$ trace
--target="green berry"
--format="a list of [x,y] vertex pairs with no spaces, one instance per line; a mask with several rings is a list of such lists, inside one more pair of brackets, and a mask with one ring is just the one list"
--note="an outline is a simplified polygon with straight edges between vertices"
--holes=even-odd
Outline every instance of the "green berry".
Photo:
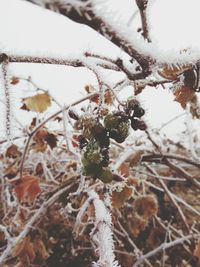
[[105,128],[110,129],[114,129],[118,127],[119,123],[119,118],[113,114],[109,113],[104,119],[104,124]]
[[120,137],[121,142],[122,142],[128,137],[129,133],[129,122],[121,122],[118,127],[118,129],[117,127],[118,133]]
[[105,183],[110,183],[113,179],[113,175],[112,171],[108,168],[107,169],[103,169],[98,175],[98,178]]
[[83,169],[83,173],[86,175],[89,175],[96,176],[98,172],[100,172],[102,168],[101,161],[102,163],[102,156],[100,152],[100,149],[97,142],[95,141],[91,141],[87,146],[86,150],[82,158]]

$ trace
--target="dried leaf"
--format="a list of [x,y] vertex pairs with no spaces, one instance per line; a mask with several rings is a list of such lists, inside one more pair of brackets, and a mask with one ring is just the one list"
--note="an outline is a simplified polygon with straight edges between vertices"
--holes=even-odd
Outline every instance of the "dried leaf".
[[44,171],[43,168],[42,163],[39,162],[36,166],[35,171],[36,175],[42,175]]
[[105,92],[104,96],[104,100],[107,105],[112,105],[113,103],[113,93],[109,90],[107,89]]
[[34,249],[32,242],[30,241],[30,237],[28,236],[26,237],[20,242],[16,245],[12,252],[13,257],[21,257],[25,256],[26,257],[28,256],[30,262],[34,262],[32,261],[34,260],[36,255]]
[[185,109],[186,108],[186,104],[192,100],[195,95],[195,91],[192,89],[188,87],[184,86],[183,85],[180,89],[176,90],[175,94],[174,92],[175,98],[174,100],[180,103],[182,107],[183,108]]
[[170,66],[166,65],[164,68],[158,71],[159,75],[166,79],[172,80],[176,80],[179,75],[183,73],[183,72],[192,68],[192,65],[187,65],[179,67],[177,66]]
[[122,190],[118,192],[119,191],[114,191],[112,194],[112,201],[113,207],[118,208],[123,207],[126,201],[132,196],[133,192],[133,190],[131,186],[130,187],[129,178],[127,182],[128,185],[125,185]]
[[15,85],[19,83],[19,78],[14,76],[11,78],[11,82],[9,82],[13,85]]
[[[91,85],[87,85],[86,87],[85,85],[85,91],[89,94],[95,92],[95,88]],[[99,104],[99,98],[100,100],[99,95],[97,95],[92,97],[91,96],[90,101],[91,101],[97,104]]]
[[43,260],[47,259],[49,257],[49,253],[48,253],[44,244],[42,240],[41,239],[38,239],[34,240],[34,247],[36,251],[37,251],[41,258]]
[[130,156],[129,156],[127,160],[130,164],[130,167],[137,166],[140,162],[142,158],[142,156],[144,153],[144,151],[142,150],[138,151],[137,151]]
[[18,149],[18,146],[14,144],[13,144],[7,148],[6,153],[5,152],[6,157],[13,158],[15,158],[21,155],[21,153]]
[[4,173],[5,177],[9,178],[7,179],[11,179],[15,177],[16,177],[17,174],[19,169],[17,165],[17,161],[14,165],[12,164],[10,165],[6,168]]
[[51,133],[48,132],[47,137],[46,135],[45,140],[50,147],[52,149],[57,146],[57,138],[55,134]]
[[[111,105],[113,102],[113,94],[111,90],[107,89],[105,91],[104,100],[106,104]],[[87,85],[86,87],[85,85],[85,91],[89,94],[95,92],[95,88],[91,85]],[[92,101],[98,103],[99,99],[99,96],[94,96],[96,97],[92,97],[91,100]]]
[[23,104],[24,104],[21,108],[29,111],[38,112],[42,113],[43,112],[51,105],[51,98],[47,92],[44,93],[35,95],[31,97],[29,97],[22,99]]
[[199,239],[194,251],[194,256],[197,257],[199,262],[200,262],[200,239]]
[[118,169],[119,173],[125,177],[128,177],[129,175],[129,164],[124,162],[123,162]]
[[152,195],[148,195],[146,196],[142,196],[137,198],[134,202],[134,208],[137,213],[145,219],[150,219],[153,215],[157,214],[158,210],[158,203],[156,198]]
[[112,195],[112,201],[113,207],[118,208],[119,208],[123,207],[126,201],[131,197],[132,193],[132,189],[126,186],[121,190],[123,191],[117,192],[113,192]]
[[33,136],[33,140],[37,143],[34,145],[34,149],[38,152],[45,152],[47,148],[47,143],[45,139],[48,135],[48,133],[46,129],[44,128],[40,128],[42,129],[39,129],[35,135]]
[[43,139],[39,139],[35,145],[34,146],[34,150],[38,152],[45,152],[47,148],[47,144]]
[[134,213],[129,215],[128,218],[128,225],[130,232],[134,235],[132,236],[137,237],[139,233],[145,229],[148,223],[149,222],[142,217],[136,212]]
[[191,113],[193,118],[200,119],[200,107],[196,94],[191,101],[190,104],[190,113]]
[[14,190],[17,197],[20,202],[24,200],[25,200],[26,196],[28,198],[28,202],[32,203],[41,191],[39,184],[39,179],[36,177],[31,175],[25,174],[21,179],[16,181],[13,181],[10,183],[14,184]]
[[47,137],[48,133],[46,129],[44,128],[40,128],[33,137],[33,140],[37,142],[38,140],[45,139]]

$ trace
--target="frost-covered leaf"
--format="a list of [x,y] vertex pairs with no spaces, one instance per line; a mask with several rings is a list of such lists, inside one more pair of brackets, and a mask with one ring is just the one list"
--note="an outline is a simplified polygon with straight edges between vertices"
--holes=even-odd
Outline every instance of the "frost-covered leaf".
[[194,252],[194,256],[197,257],[199,262],[200,262],[200,239],[199,239],[195,248]]
[[35,200],[37,196],[41,191],[39,184],[39,180],[38,177],[27,174],[25,175],[23,175],[21,179],[16,181],[12,181],[11,183],[14,184],[14,191],[17,197],[17,198],[20,202],[26,199],[27,198],[29,203],[31,203]]
[[159,75],[166,79],[172,80],[176,80],[179,75],[183,73],[183,72],[192,68],[192,65],[186,65],[181,67],[177,66],[172,66],[174,67],[166,65],[165,67],[158,71]]
[[15,85],[19,83],[19,78],[18,78],[14,76],[11,78],[11,82],[9,82],[13,85]]
[[19,257],[23,259],[28,257],[29,261],[29,262],[33,262],[34,258],[35,260],[36,255],[34,247],[31,241],[29,236],[27,237],[25,237],[22,241],[18,243],[16,247],[14,248],[12,253],[13,257]]
[[35,135],[34,135],[33,139],[35,142],[34,149],[37,151],[44,152],[47,148],[47,144],[52,150],[57,144],[57,137],[54,133],[50,132],[44,127],[40,129],[39,129]]
[[195,91],[192,89],[184,85],[183,86],[176,90],[174,94],[175,95],[175,99],[174,100],[180,103],[183,109],[184,108],[185,110],[187,103],[191,101],[195,95]]
[[112,193],[112,201],[113,207],[118,208],[123,207],[125,203],[132,195],[133,191],[130,187],[126,186],[119,192],[116,191]]
[[50,147],[52,149],[57,146],[57,138],[55,134],[51,133],[48,132],[47,137],[46,135],[45,140]]
[[129,164],[124,162],[123,162],[118,169],[119,173],[125,177],[128,177],[129,175]]
[[134,235],[132,236],[137,237],[139,233],[145,229],[148,223],[148,221],[146,220],[136,212],[132,214],[129,217],[128,223],[129,231]]
[[21,151],[20,153],[18,146],[14,144],[13,144],[7,148],[6,153],[5,152],[6,157],[13,158],[15,158],[21,155]]
[[31,97],[24,98],[22,99],[23,105],[21,108],[22,109],[29,111],[37,112],[41,113],[45,111],[49,106],[50,108],[51,102],[51,98],[47,92],[44,93],[35,95]]
[[158,211],[158,203],[156,198],[152,195],[148,195],[146,196],[142,196],[137,198],[134,202],[134,208],[137,213],[145,219],[147,219],[147,220],[157,213]]
[[195,95],[191,101],[190,102],[190,113],[191,113],[193,118],[200,119],[200,107],[197,96]]
[[[104,96],[104,100],[105,104],[110,105],[114,104],[113,103],[113,93],[108,89],[106,89],[105,92]],[[85,91],[89,94],[95,92],[95,88],[91,85],[87,85],[86,87],[85,85]],[[95,104],[99,104],[100,98],[98,94],[97,96],[95,96],[90,99],[91,101],[97,103]]]

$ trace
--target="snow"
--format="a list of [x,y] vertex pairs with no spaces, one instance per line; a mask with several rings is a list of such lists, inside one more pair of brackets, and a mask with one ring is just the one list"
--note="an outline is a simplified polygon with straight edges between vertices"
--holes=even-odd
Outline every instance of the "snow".
[[[132,0],[118,1],[118,6],[114,0],[91,0],[95,11],[96,15],[102,17],[106,23],[110,26],[134,47],[139,51],[154,58],[158,62],[161,64],[165,63],[170,64],[175,62],[180,65],[198,61],[200,57],[200,50],[198,32],[198,11],[200,7],[200,2],[195,0],[189,2],[186,0],[172,0],[168,1],[160,0],[150,0],[148,6],[148,21],[150,25],[150,35],[153,41],[151,44],[147,43],[137,31],[139,18],[139,14],[137,11],[131,24],[130,23],[131,11],[133,15],[135,7]],[[183,53],[179,52],[185,49],[189,49]],[[188,10],[190,12],[189,21],[188,18]]]
[[[88,27],[74,22],[63,16],[54,12],[46,10],[21,0],[0,0],[0,30],[1,34],[0,43],[0,51],[17,54],[40,55],[48,55],[67,58],[73,58],[80,57],[83,52],[89,51],[111,57],[126,57],[126,54],[106,39]],[[151,0],[149,7],[150,33],[153,40],[153,45],[157,46],[161,50],[168,51],[166,54],[162,52],[163,58],[172,59],[169,55],[171,50],[191,47],[191,43],[198,47],[200,43],[198,32],[198,19],[199,1],[193,0],[189,2],[185,0]],[[93,73],[84,68],[77,68],[61,66],[16,63],[10,65],[9,70],[12,75],[18,76],[26,78],[30,76],[37,85],[43,89],[49,90],[50,94],[54,97],[62,104],[68,104],[84,95],[84,86],[88,84],[97,85],[96,79]],[[142,93],[140,97],[143,104],[147,110],[146,119],[151,128],[159,128],[162,124],[183,112],[179,104],[173,101],[173,97],[169,90],[157,89],[149,88]],[[136,31],[140,24],[140,18],[136,8],[135,2],[131,0],[118,1],[114,0],[94,0],[91,2],[104,2],[103,15],[108,17],[111,24],[114,15],[110,16],[109,11],[113,9],[118,23],[113,26],[118,27],[120,23],[124,35],[124,25],[130,24],[125,33],[139,46],[142,40],[140,36]],[[26,82],[21,82],[20,84],[11,88],[12,101],[15,117],[25,126],[35,114],[31,112],[26,112],[18,109],[21,105],[20,99],[33,93],[33,88]],[[163,128],[162,132],[173,136],[179,134],[184,128],[184,116]],[[3,121],[1,119],[0,130],[0,139],[5,137]],[[122,92],[120,97],[124,98],[134,92],[129,87],[126,92]],[[117,78],[110,72],[106,78],[112,82]],[[1,113],[6,111],[4,106],[0,101],[0,109]],[[146,49],[148,44],[144,43],[140,49]],[[57,110],[55,104],[51,110],[46,113]],[[0,98],[5,101],[1,91]],[[134,20],[129,21],[134,13]],[[193,51],[199,51],[194,46]],[[181,12],[176,13],[180,8],[181,4]],[[192,13],[187,11],[192,8]],[[151,51],[156,51],[154,46]]]

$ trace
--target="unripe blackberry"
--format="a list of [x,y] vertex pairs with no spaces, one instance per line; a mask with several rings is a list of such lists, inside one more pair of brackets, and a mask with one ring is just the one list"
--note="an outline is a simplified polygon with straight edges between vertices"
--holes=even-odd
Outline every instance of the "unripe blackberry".
[[85,171],[83,171],[85,175],[91,175],[96,176],[98,172],[100,172],[102,168],[101,161],[102,163],[102,157],[100,153],[100,151],[97,143],[96,142],[92,142],[90,143],[89,143],[85,152],[82,158],[82,162],[84,170]]
[[111,138],[115,140],[116,142],[120,143],[124,142],[127,137],[128,137],[129,131],[129,123],[128,121],[126,122],[121,122],[116,129],[111,129],[109,133],[110,137]]
[[121,138],[125,140],[128,136],[129,134],[129,129],[130,125],[128,121],[126,122],[121,122],[118,127],[117,129],[119,134],[121,137]]
[[108,168],[107,169],[103,169],[98,175],[98,178],[105,183],[108,183],[112,181],[113,179],[113,175],[112,171]]
[[111,138],[115,140],[116,140],[117,137],[118,139],[119,134],[117,129],[111,129],[109,132],[110,139]]
[[109,147],[110,143],[109,137],[108,135],[108,131],[99,123],[95,125],[91,130],[92,133],[94,137],[98,142],[101,148],[102,147]]
[[119,124],[119,120],[118,117],[113,114],[109,113],[104,119],[104,124],[105,128],[109,129],[113,129],[117,128]]
[[108,148],[105,148],[105,147],[101,149],[101,154],[103,159],[102,160],[101,164],[103,167],[107,167],[109,164],[109,152]]

